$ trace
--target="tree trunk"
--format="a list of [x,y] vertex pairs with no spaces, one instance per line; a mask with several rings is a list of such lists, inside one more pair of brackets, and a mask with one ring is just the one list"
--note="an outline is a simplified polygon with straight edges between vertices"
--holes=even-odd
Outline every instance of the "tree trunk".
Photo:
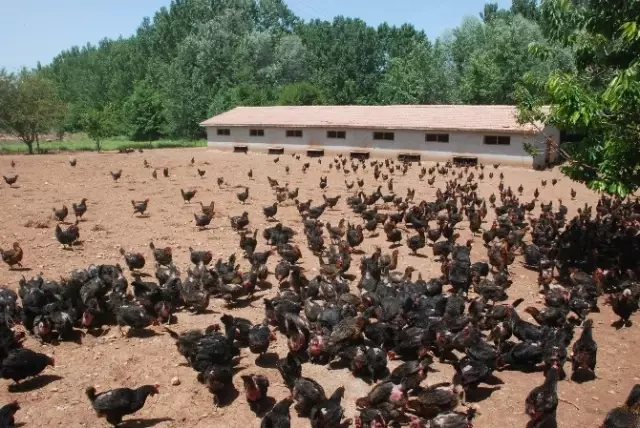
[[97,151],[100,152],[101,150],[101,142],[98,138],[96,141],[95,139]]
[[28,152],[29,154],[33,154],[33,141],[24,141],[28,148]]
[[36,148],[38,153],[40,153],[41,152],[39,144],[39,136],[36,132],[35,136]]

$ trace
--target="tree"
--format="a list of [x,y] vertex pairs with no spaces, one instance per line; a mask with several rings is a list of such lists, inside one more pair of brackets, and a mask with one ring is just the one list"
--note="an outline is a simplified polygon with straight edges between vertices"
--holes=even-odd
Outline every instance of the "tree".
[[300,106],[309,105],[319,105],[326,104],[326,97],[319,88],[312,84],[307,82],[300,82],[284,86],[281,91],[279,96],[278,103],[280,105],[296,105]]
[[[544,2],[543,15],[552,38],[576,50],[577,73],[556,72],[541,84],[542,92],[539,96],[524,88],[520,92],[520,120],[524,122],[549,124],[582,136],[582,141],[563,145],[558,149],[567,162],[562,168],[563,173],[595,190],[618,194],[624,196],[640,188],[640,26],[640,11],[635,0],[586,0],[576,3],[566,0],[549,0]],[[548,53],[544,46],[533,44],[530,51],[544,58]]]
[[101,145],[103,140],[115,134],[116,132],[115,113],[115,109],[113,105],[108,104],[101,108],[93,108],[88,110],[83,117],[83,127],[89,138],[95,141],[97,150],[100,151],[102,147]]
[[63,105],[58,101],[53,83],[49,80],[36,73],[24,70],[17,75],[8,73],[4,70],[0,70],[0,128],[16,135],[27,145],[29,154],[33,154],[33,143],[39,144],[39,134],[49,131],[63,111]]
[[165,115],[163,102],[160,93],[152,88],[152,87],[147,81],[141,81],[136,84],[133,93],[127,102],[126,109],[129,120],[129,126],[131,134],[131,138],[135,141],[151,141],[159,139],[166,131],[167,124]]

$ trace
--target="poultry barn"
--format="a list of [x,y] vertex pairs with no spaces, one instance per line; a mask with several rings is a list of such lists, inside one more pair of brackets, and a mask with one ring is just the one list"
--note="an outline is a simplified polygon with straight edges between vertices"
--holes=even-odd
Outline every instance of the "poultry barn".
[[[449,161],[463,165],[474,165],[478,163],[498,163],[529,168],[539,168],[555,163],[557,156],[556,146],[560,143],[560,132],[553,127],[536,124],[519,124],[516,106],[485,105],[388,105],[384,106],[301,106],[237,107],[200,123],[207,131],[208,146],[215,149],[239,152],[258,152],[278,155],[296,152],[318,157],[342,154],[357,159],[373,157],[415,161]],[[535,148],[538,153],[533,157],[525,151],[525,143]]]
[[640,291],[638,200],[602,196],[563,176],[556,168],[541,171],[479,160],[476,166],[460,167],[450,162],[402,162],[394,156],[352,159],[347,152],[309,158],[305,150],[288,148],[285,154],[270,156],[250,150],[244,155],[205,148],[58,155],[1,157],[3,224],[0,247],[0,426],[69,427],[347,427],[561,427],[565,428],[639,426],[640,384],[635,352],[640,344],[637,310]]

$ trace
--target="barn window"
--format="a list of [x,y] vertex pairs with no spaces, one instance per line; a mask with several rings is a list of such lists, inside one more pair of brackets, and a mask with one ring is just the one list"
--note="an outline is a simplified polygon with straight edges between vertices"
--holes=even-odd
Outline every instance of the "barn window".
[[302,130],[286,130],[286,137],[302,138],[303,134]]
[[260,137],[264,136],[264,129],[250,129],[250,136],[255,137]]
[[491,145],[510,145],[510,137],[508,136],[485,136],[484,139],[484,144]]
[[435,142],[448,143],[449,141],[449,134],[425,134],[425,141],[428,142]]
[[344,131],[327,131],[327,138],[332,139],[345,139],[346,137],[346,132]]
[[226,128],[218,128],[217,131],[217,135],[220,136],[229,136],[230,134],[230,129]]
[[392,132],[374,132],[373,135],[373,139],[376,140],[381,140],[394,141],[394,133]]

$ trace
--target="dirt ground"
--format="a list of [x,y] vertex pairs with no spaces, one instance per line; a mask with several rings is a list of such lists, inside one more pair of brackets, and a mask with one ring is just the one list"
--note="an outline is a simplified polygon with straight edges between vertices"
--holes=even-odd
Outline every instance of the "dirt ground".
[[[346,206],[345,174],[327,168],[331,158],[296,160],[289,155],[280,156],[280,163],[273,163],[274,156],[223,153],[207,149],[169,149],[130,154],[76,153],[77,167],[69,167],[69,155],[0,157],[0,171],[5,175],[20,174],[16,188],[0,184],[3,216],[0,246],[7,249],[13,241],[20,241],[25,252],[23,263],[31,272],[11,272],[6,265],[0,266],[0,283],[15,288],[22,274],[29,277],[41,272],[50,279],[93,263],[123,263],[118,247],[144,253],[147,258],[146,272],[153,274],[153,257],[147,245],[152,239],[157,246],[172,246],[176,264],[184,274],[190,264],[188,247],[212,250],[215,259],[238,253],[238,235],[231,230],[227,216],[249,211],[251,229],[267,227],[261,208],[275,200],[267,181],[267,175],[300,190],[299,200],[313,199],[319,205],[323,197],[318,185],[320,175],[328,175],[327,196],[344,195],[335,211],[326,211],[322,219],[336,224],[343,216],[356,224],[360,221]],[[108,425],[95,417],[83,389],[93,384],[99,391],[120,386],[132,387],[155,382],[161,384],[161,394],[149,399],[145,407],[134,416],[139,427],[258,427],[261,419],[251,412],[242,393],[229,406],[213,409],[210,392],[196,380],[196,372],[184,365],[171,337],[156,326],[153,337],[122,339],[116,328],[98,339],[87,334],[82,344],[70,343],[43,346],[29,337],[25,346],[55,356],[56,367],[47,369],[37,388],[27,392],[8,392],[9,381],[0,381],[0,405],[17,398],[22,407],[16,420],[30,426],[98,427]],[[609,325],[616,318],[610,308],[602,305],[602,313],[592,314],[596,326],[594,334],[599,346],[597,380],[582,384],[564,381],[559,384],[560,403],[558,417],[560,428],[597,427],[609,409],[621,403],[638,379],[637,348],[640,341],[640,326],[617,330]],[[524,400],[530,390],[544,381],[541,373],[526,374],[506,371],[496,375],[505,383],[495,390],[484,389],[486,398],[478,402],[480,414],[474,422],[475,427],[525,427]],[[505,183],[515,189],[520,183],[525,187],[524,199],[531,200],[535,186],[540,188],[542,202],[562,198],[572,216],[578,206],[596,201],[596,196],[580,185],[571,182],[557,171],[538,172],[514,168],[500,168],[491,180],[487,177],[493,166],[487,166],[479,194],[488,197],[498,187],[500,170],[505,176]],[[355,416],[355,399],[366,394],[371,387],[345,370],[330,371],[324,366],[305,364],[303,375],[317,379],[329,394],[342,384],[347,388],[343,403],[347,417]],[[83,246],[65,252],[55,239],[52,207],[70,206],[84,197],[88,198],[88,211],[80,227]],[[260,299],[254,307],[226,311],[221,300],[211,301],[212,315],[177,314],[176,331],[209,326],[225,311],[258,322],[264,317]],[[521,267],[519,256],[512,269],[514,284],[508,292],[511,300],[524,296],[526,305],[538,303],[536,274]],[[405,176],[394,174],[395,193],[404,196],[408,187],[416,189],[416,200],[431,200],[444,179],[439,175],[434,188],[418,180],[419,167],[414,165]],[[288,394],[275,367],[256,367],[255,356],[243,349],[242,372],[266,374],[272,383],[268,394],[278,401]],[[409,257],[407,246],[400,247],[399,270],[411,264],[427,279],[440,274],[429,248],[422,250],[429,258]],[[210,230],[200,231],[194,227],[193,213],[201,211],[198,202],[206,203],[216,201],[216,214]],[[296,207],[281,206],[276,217],[297,230],[302,229]],[[433,383],[451,380],[452,367],[436,363],[426,382]],[[150,199],[149,218],[132,217],[131,200]],[[317,263],[306,248],[305,237],[298,235],[308,276],[313,276]],[[152,179],[152,170],[142,167],[145,159],[155,168],[170,167],[170,178]],[[472,252],[472,261],[487,261],[487,253],[478,237]],[[371,167],[357,173],[364,179],[367,194],[376,187]],[[366,239],[361,248],[369,253],[376,244],[388,252],[384,237]],[[251,191],[246,207],[236,199],[237,185],[248,185]],[[191,204],[183,203],[180,188],[199,190]],[[271,350],[285,356],[286,343],[281,334]],[[310,426],[308,420],[300,419],[292,413],[292,427]],[[122,179],[115,184],[108,172],[123,169]],[[30,222],[45,222],[49,228],[25,227]],[[300,171],[303,161],[312,163],[306,176]],[[277,294],[277,288],[260,292],[265,298]],[[223,176],[227,184],[218,189],[216,177]],[[574,202],[569,196],[572,186],[579,194]],[[248,168],[254,168],[254,181],[247,179]],[[240,375],[234,377],[234,385],[241,391]],[[196,167],[207,171],[204,179],[198,176]],[[550,180],[546,188],[540,187],[540,179]],[[173,377],[181,379],[178,386],[170,385]],[[553,177],[561,179],[555,187],[550,186]],[[266,249],[262,238],[257,250]],[[291,166],[291,174],[285,174],[285,165]],[[358,263],[355,259],[351,271],[356,272]],[[278,257],[271,257],[271,269]],[[194,156],[196,168],[189,165]],[[249,264],[241,259],[243,269]]]

